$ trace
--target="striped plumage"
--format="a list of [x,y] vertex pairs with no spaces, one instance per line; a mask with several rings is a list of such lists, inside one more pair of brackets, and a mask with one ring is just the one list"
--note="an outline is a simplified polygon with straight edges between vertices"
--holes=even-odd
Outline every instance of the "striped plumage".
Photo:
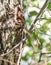
[[[23,32],[23,29],[24,29],[24,18],[23,17],[22,9],[20,7],[22,5],[20,4],[20,0],[18,0],[18,5],[16,7],[17,8],[17,13],[15,14],[14,13],[9,14],[11,11],[10,9],[8,10],[9,6],[8,6],[8,9],[6,5],[6,14],[5,16],[7,19],[4,18],[5,19],[5,21],[4,20],[2,21],[3,23],[2,24],[3,31],[2,32],[3,35],[2,35],[2,40],[4,44],[3,45],[4,47],[3,53],[6,53],[9,52],[10,49],[12,49],[14,46],[16,46],[17,44],[19,44],[20,41],[24,38],[24,32]],[[16,47],[12,52],[7,55],[6,55],[3,57],[4,59],[8,59],[9,61],[11,61],[17,64],[16,65],[20,65],[21,53],[24,46],[24,42],[22,42],[19,46]],[[3,65],[5,65],[5,63],[6,63],[6,65],[10,65],[10,63],[6,63],[5,61]],[[10,24],[11,27],[10,28],[8,28],[8,30],[6,30],[8,26],[9,27],[9,24]],[[12,38],[14,38],[14,40],[12,44]],[[16,19],[16,22],[15,22],[14,17],[17,17],[15,18]],[[12,33],[14,33],[14,36],[12,36]],[[4,25],[6,26],[3,28]],[[8,22],[10,23],[8,24]],[[12,28],[12,30],[10,28]],[[14,57],[13,59],[12,57]],[[8,5],[8,2],[7,5]],[[5,29],[5,32],[4,29]],[[7,21],[7,20],[9,20]],[[12,25],[14,25],[12,26]],[[15,7],[14,8],[15,8]],[[13,16],[12,15],[13,15]],[[11,18],[10,18],[11,17]],[[11,19],[11,20],[10,20]],[[5,45],[5,46],[4,45]],[[2,64],[2,63],[1,63]]]

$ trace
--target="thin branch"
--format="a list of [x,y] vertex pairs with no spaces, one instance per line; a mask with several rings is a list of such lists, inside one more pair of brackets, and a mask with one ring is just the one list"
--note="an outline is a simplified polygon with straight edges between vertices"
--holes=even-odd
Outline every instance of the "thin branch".
[[12,63],[14,62],[8,60],[1,57],[0,56],[0,61],[2,61],[2,60],[11,64],[16,65],[16,63]]
[[30,37],[31,37],[31,35],[29,31],[25,29],[23,29],[24,33]]
[[38,18],[38,20],[51,20],[50,18]]
[[46,7],[47,4],[49,0],[46,0],[46,1],[38,14],[35,19],[29,30],[31,32],[33,28],[35,23],[37,22],[38,18]]
[[51,52],[45,52],[37,51],[39,52],[34,52],[34,54],[36,54],[41,53],[42,55],[47,54],[51,54]]
[[7,52],[3,54],[0,55],[0,56],[4,56],[10,53],[11,52],[22,43],[22,41],[26,40],[27,39],[25,38],[20,41],[20,42]]

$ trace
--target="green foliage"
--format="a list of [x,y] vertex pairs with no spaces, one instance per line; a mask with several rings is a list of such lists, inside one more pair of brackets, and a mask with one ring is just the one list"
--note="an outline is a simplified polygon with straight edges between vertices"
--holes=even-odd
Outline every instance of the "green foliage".
[[40,45],[39,43],[38,48],[40,51],[43,47],[43,43],[46,41],[42,38],[39,38]]
[[45,40],[42,38],[38,39],[40,40],[41,46]]
[[51,44],[49,43],[45,45],[47,46],[46,47],[48,51],[51,51]]
[[29,24],[30,26],[31,22],[30,18],[25,21],[25,22]]
[[29,37],[27,40],[26,46],[27,45],[29,47],[33,46],[31,45],[31,41]]
[[23,6],[24,9],[27,8],[26,5],[23,4],[24,8]]
[[32,11],[29,13],[29,17],[31,17],[37,15],[37,12],[36,11]]
[[49,30],[48,25],[49,23],[50,25],[51,21],[49,18],[49,20],[45,20],[47,21],[41,26],[39,30],[44,33],[45,33]]
[[36,1],[34,0],[33,0],[31,1]]
[[27,55],[30,57],[32,57],[32,55],[34,51],[32,50],[28,52],[27,51]]
[[24,57],[23,55],[21,59],[25,61],[29,60],[28,59],[26,54]]
[[35,40],[39,37],[38,36],[37,32],[32,32],[32,34],[31,35],[34,40]]
[[46,21],[44,24],[45,25],[47,25],[51,23],[51,19],[47,20]]
[[51,65],[51,63],[46,64],[49,65]]
[[48,4],[48,9],[51,10],[51,3]]
[[[51,51],[51,44],[48,43],[47,45],[47,42],[45,41],[45,38],[42,38],[43,37],[43,35],[46,35],[49,30],[51,31],[51,29],[49,29],[48,25],[51,24],[51,20],[50,17],[46,16],[46,13],[45,12],[46,12],[46,9],[45,9],[45,12],[43,13],[42,18],[39,17],[40,18],[40,22],[39,21],[37,21],[39,25],[39,23],[43,22],[44,24],[40,25],[39,29],[38,26],[35,25],[35,31],[34,32],[33,31],[31,32],[31,38],[27,38],[27,41],[26,41],[26,46],[28,46],[28,47],[32,48],[31,41],[33,40],[33,41],[37,41],[37,38],[39,40],[39,45],[38,42],[37,42],[37,45],[35,45],[36,48],[34,49],[34,50],[30,51],[26,53],[25,56],[22,57],[22,59],[23,59],[27,61],[29,57],[31,57],[33,53],[33,51],[35,51],[35,49],[38,51],[42,50],[44,46],[47,49],[47,51]],[[27,10],[27,12],[29,7],[34,7],[35,6],[37,8],[38,7],[39,9],[41,9],[40,5],[39,5],[39,0],[24,0],[26,4],[24,4],[24,8],[25,8],[25,10]],[[31,20],[33,20],[31,19],[32,18],[32,15],[34,17],[34,16],[37,16],[38,12],[36,11],[31,10],[31,12],[28,13],[29,16],[28,19],[25,21],[27,26],[31,26],[32,22]],[[49,4],[47,4],[47,9],[50,11],[51,10],[51,2]],[[26,1],[30,4],[27,6],[27,4]],[[47,65],[51,65],[51,63],[48,63]],[[51,15],[51,14],[48,14],[48,15]],[[45,22],[43,22],[43,19]],[[51,36],[48,37],[51,38]],[[34,3],[36,3],[34,4]],[[31,5],[29,6],[29,5]],[[43,34],[41,35],[41,34]],[[40,0],[41,1],[41,0]],[[45,14],[44,14],[45,13]],[[50,39],[49,39],[50,40]],[[47,40],[48,41],[48,40]],[[39,55],[38,55],[39,56]]]
[[26,56],[22,56],[22,60],[27,61],[28,59],[28,58],[32,57],[32,55],[34,51],[32,50],[28,52],[24,55]]
[[31,57],[33,53],[33,50],[32,50],[26,53],[27,58],[28,57]]
[[45,33],[50,29],[46,26],[51,22],[49,21],[46,22],[41,26],[40,31],[43,31],[41,32]]

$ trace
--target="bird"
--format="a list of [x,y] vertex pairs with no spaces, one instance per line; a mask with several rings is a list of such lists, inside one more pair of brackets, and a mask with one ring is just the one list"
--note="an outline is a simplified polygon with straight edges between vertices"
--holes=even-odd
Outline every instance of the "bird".
[[[23,13],[20,7],[20,4],[19,4],[15,7],[17,7],[17,11],[16,18],[17,21],[16,21],[14,29],[15,33],[15,42],[16,44],[14,45],[19,44],[20,41],[24,38],[24,34],[23,30],[25,25],[24,16],[23,18]],[[14,57],[14,62],[17,63],[18,61],[18,65],[20,65],[21,58],[19,59],[20,56],[18,56],[22,53],[19,51],[21,51],[23,47],[24,49],[24,42],[21,42],[23,43],[19,45],[14,51],[15,55],[14,54],[15,59]],[[21,46],[22,44],[22,48]],[[20,50],[20,48],[21,48],[21,49]]]

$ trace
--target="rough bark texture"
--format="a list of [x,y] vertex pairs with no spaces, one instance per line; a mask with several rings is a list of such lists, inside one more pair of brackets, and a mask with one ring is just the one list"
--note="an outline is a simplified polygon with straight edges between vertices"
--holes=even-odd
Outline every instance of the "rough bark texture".
[[[1,25],[0,25],[0,55],[2,55],[3,53],[7,55],[3,55],[2,58],[0,58],[0,65],[20,65],[21,53],[22,52],[22,49],[24,45],[23,45],[23,42],[12,51],[10,53],[8,53],[10,51],[10,49],[12,49],[14,46],[16,46],[16,44],[19,44],[19,42],[23,39],[24,36],[24,34],[23,34],[23,28],[24,28],[24,19],[23,19],[23,13],[22,13],[22,10],[20,6],[23,6],[21,5],[21,1],[20,0],[15,0],[15,2],[17,2],[17,3],[14,3],[14,5],[13,6],[15,7],[11,9],[9,5],[12,4],[10,3],[10,0],[7,1],[6,4],[4,4],[4,0],[1,1],[2,5],[4,4],[5,7],[5,10],[6,12],[3,15],[1,15],[1,17],[0,17],[0,23]],[[8,54],[6,54],[7,52]],[[14,2],[14,0],[13,1]],[[15,5],[15,4],[17,4]],[[1,12],[0,12],[1,13]]]

